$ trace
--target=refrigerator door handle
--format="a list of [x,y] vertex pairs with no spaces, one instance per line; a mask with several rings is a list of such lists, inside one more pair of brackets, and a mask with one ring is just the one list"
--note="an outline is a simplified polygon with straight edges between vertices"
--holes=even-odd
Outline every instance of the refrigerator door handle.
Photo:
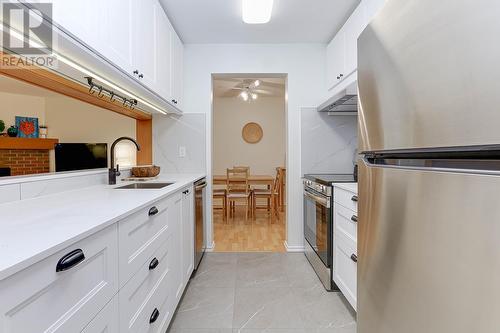
[[362,158],[364,164],[369,167],[383,168],[404,169],[422,171],[475,174],[492,175],[500,175],[500,159],[496,159],[452,158],[448,158],[447,156],[426,158],[410,158],[395,157],[371,156],[367,155]]

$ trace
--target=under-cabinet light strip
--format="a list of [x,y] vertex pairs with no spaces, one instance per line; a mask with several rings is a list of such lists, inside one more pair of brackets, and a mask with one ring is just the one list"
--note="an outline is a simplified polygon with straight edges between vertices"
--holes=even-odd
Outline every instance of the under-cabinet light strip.
[[[116,85],[96,74],[54,51],[53,52],[57,59],[79,71],[84,73],[87,76],[91,76],[95,79],[124,94],[139,101],[140,102],[161,113],[165,115],[168,113],[158,107],[134,95],[120,87]],[[24,40],[24,36],[16,30],[12,28],[9,29],[9,34],[15,37],[20,40]],[[30,39],[30,44],[36,47],[42,48],[43,46],[37,42]],[[2,30],[7,27],[2,27]]]

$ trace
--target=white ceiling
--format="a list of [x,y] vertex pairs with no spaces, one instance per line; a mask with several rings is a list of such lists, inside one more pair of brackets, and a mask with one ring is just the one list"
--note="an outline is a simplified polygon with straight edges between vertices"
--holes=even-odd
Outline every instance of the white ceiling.
[[160,0],[171,21],[184,43],[327,43],[341,27],[361,0],[275,0],[271,19],[269,23],[261,25],[250,25],[243,23],[241,15],[241,0]]
[[260,82],[259,86],[255,88],[252,87],[252,84],[257,78],[241,77],[224,77],[214,79],[213,83],[214,95],[217,97],[237,98],[243,88],[251,86],[251,91],[257,93],[261,97],[285,97],[285,78],[258,78]]

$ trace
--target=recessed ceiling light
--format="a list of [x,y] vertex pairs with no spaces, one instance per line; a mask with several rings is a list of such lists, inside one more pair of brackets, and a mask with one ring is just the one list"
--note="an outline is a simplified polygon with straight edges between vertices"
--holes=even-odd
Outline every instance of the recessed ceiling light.
[[261,24],[268,23],[270,20],[273,7],[273,0],[242,0],[242,17],[244,22],[248,24]]

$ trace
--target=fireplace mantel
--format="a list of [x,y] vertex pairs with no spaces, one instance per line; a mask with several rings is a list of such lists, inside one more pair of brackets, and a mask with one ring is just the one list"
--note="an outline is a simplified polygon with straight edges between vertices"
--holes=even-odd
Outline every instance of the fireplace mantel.
[[60,141],[57,139],[47,138],[49,139],[34,138],[0,137],[0,149],[21,150],[50,150],[54,149],[55,144],[56,144]]

